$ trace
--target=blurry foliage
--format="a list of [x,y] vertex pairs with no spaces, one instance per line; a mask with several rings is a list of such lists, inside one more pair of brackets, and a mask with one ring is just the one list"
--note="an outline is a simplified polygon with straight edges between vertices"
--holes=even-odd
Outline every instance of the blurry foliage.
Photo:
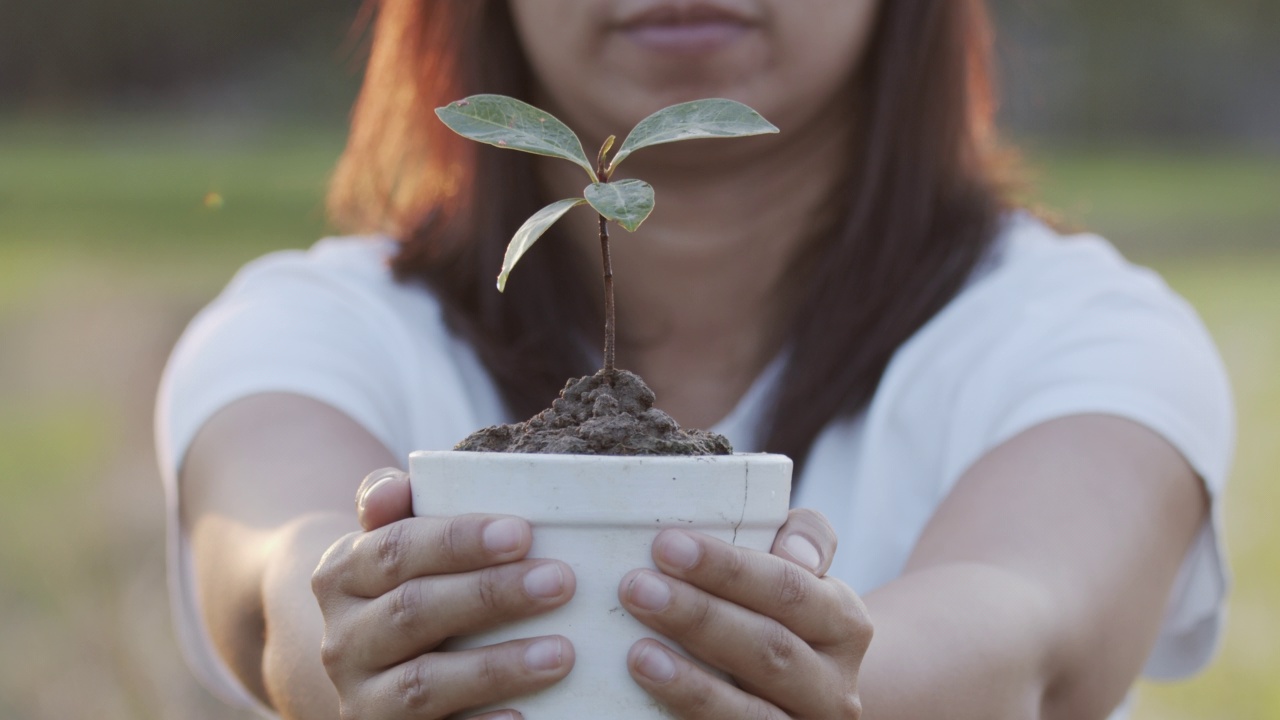
[[1004,87],[1006,121],[1017,132],[1074,140],[1141,139],[1149,144],[1174,140],[1235,138],[1280,146],[1280,3],[1273,0],[1033,0],[990,0],[1001,32],[998,47]]
[[[0,110],[37,111],[166,104],[193,107],[202,112],[274,114],[324,113],[341,118],[352,97],[363,53],[350,34],[363,0],[64,0],[50,3],[14,0],[0,3]],[[1280,145],[1280,1],[1260,0],[989,0],[1000,26],[1000,62],[1005,88],[1005,119],[1016,132],[1058,138],[1149,140],[1238,138]]]
[[186,102],[216,107],[220,102],[269,103],[273,112],[337,106],[334,95],[347,105],[358,62],[348,35],[359,10],[360,0],[63,0],[53,2],[0,1],[0,108],[27,110],[77,110],[90,107]]

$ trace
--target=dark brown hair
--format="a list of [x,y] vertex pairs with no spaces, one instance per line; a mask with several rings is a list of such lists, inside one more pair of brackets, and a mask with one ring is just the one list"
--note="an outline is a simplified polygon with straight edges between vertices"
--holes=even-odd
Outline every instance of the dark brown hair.
[[[761,445],[802,463],[821,430],[835,417],[856,413],[868,404],[893,353],[959,291],[989,246],[1005,203],[997,168],[988,20],[983,0],[883,0],[855,87],[861,132],[834,201],[846,210],[834,225],[817,232],[795,271],[806,273],[806,292],[790,325],[789,358]],[[578,258],[564,241],[544,240],[522,262],[522,278],[500,295],[492,286],[507,241],[521,222],[551,198],[539,197],[530,156],[479,146],[451,134],[433,115],[434,108],[470,94],[489,91],[529,99],[531,82],[505,0],[381,0],[365,83],[355,110],[350,141],[331,185],[330,210],[347,228],[388,232],[402,241],[392,267],[399,279],[425,281],[438,296],[453,328],[472,343],[516,417],[526,417],[547,406],[568,377],[594,372],[594,359],[582,337],[602,324],[598,289],[579,284]]]

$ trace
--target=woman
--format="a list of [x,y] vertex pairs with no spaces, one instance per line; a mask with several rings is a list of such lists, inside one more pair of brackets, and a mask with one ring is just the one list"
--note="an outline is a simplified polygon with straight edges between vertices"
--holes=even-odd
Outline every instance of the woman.
[[638,643],[626,660],[636,681],[679,718],[1105,718],[1117,711],[1136,675],[1183,676],[1205,663],[1217,633],[1224,586],[1211,509],[1225,479],[1232,441],[1230,399],[1220,362],[1193,312],[1152,275],[1130,266],[1097,238],[1062,238],[1008,202],[999,179],[988,79],[986,18],[979,0],[520,0],[481,2],[382,0],[366,81],[330,202],[339,218],[375,236],[334,240],[253,263],[193,324],[172,358],[160,399],[159,444],[170,487],[176,607],[194,665],[209,684],[241,702],[294,718],[441,717],[553,684],[573,670],[573,648],[565,638],[535,638],[468,653],[437,652],[441,639],[561,606],[574,594],[573,571],[555,559],[526,559],[532,530],[518,517],[411,518],[404,475],[394,469],[411,449],[445,448],[479,426],[526,417],[544,406],[567,377],[593,371],[599,320],[594,219],[584,212],[541,241],[501,296],[491,289],[506,239],[535,208],[581,190],[575,168],[454,139],[430,109],[478,91],[517,95],[557,114],[593,145],[671,102],[718,95],[749,103],[783,130],[777,137],[653,147],[625,166],[657,187],[660,206],[639,233],[615,241],[619,363],[642,374],[679,423],[725,431],[739,449],[784,452],[797,460],[796,508],[768,555],[735,549],[695,533],[665,532],[654,541],[657,571],[629,575],[618,595],[629,612],[735,679],[720,682],[651,640]]

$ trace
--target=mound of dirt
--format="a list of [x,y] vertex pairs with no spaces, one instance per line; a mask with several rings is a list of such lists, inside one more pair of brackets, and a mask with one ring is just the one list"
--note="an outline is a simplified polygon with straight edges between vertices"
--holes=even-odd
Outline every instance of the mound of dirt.
[[734,453],[730,444],[722,435],[699,430],[684,430],[666,413],[654,407],[655,395],[639,376],[625,370],[601,371],[592,376],[570,380],[550,408],[522,423],[488,427],[474,433],[453,448],[460,451],[602,455],[726,455]]

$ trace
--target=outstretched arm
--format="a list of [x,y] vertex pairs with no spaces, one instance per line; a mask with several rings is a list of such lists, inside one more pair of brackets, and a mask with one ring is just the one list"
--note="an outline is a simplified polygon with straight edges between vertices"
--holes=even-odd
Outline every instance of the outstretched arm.
[[[868,718],[884,720],[944,717],[958,720],[1103,719],[1119,704],[1152,647],[1179,564],[1204,518],[1207,504],[1202,484],[1180,454],[1156,434],[1132,422],[1108,416],[1077,416],[1049,422],[1027,431],[988,454],[964,475],[924,532],[902,576],[860,600],[837,580],[820,578],[835,551],[834,533],[812,530],[804,534],[819,547],[812,573],[783,572],[786,564],[688,532],[698,548],[671,556],[669,532],[658,538],[653,558],[668,579],[661,608],[625,582],[619,594],[633,615],[734,677],[736,684],[723,682],[652,643],[634,648],[630,664],[636,680],[680,718]],[[648,661],[658,651],[668,662]]]
[[941,716],[956,718],[1104,718],[1117,706],[1140,671],[1158,633],[1166,602],[1181,562],[1208,510],[1203,483],[1180,454],[1157,434],[1135,423],[1111,416],[1091,415],[1065,418],[1034,427],[990,452],[964,475],[925,530],[901,578],[866,596],[877,634],[862,666],[866,716],[878,719]]
[[[554,609],[571,599],[576,585],[571,568],[556,560],[527,558],[533,534],[526,520],[504,516],[412,517],[407,476],[396,470],[368,472],[395,462],[385,448],[343,413],[313,400],[284,394],[265,394],[237,401],[211,419],[194,442],[182,474],[184,525],[190,529],[204,619],[219,654],[248,690],[286,718],[313,720],[343,717],[432,719],[541,689],[562,679],[574,665],[573,647],[564,637],[527,638],[464,652],[435,652],[442,641]],[[362,475],[358,506],[351,505]]]
[[180,476],[183,521],[192,543],[200,602],[215,649],[249,691],[286,717],[338,718],[338,697],[320,662],[319,650],[323,633],[323,621],[309,581],[324,552],[341,536],[360,529],[353,505],[357,482],[373,469],[397,464],[387,449],[368,432],[339,411],[317,401],[288,394],[262,394],[238,401],[213,416],[193,441]]

